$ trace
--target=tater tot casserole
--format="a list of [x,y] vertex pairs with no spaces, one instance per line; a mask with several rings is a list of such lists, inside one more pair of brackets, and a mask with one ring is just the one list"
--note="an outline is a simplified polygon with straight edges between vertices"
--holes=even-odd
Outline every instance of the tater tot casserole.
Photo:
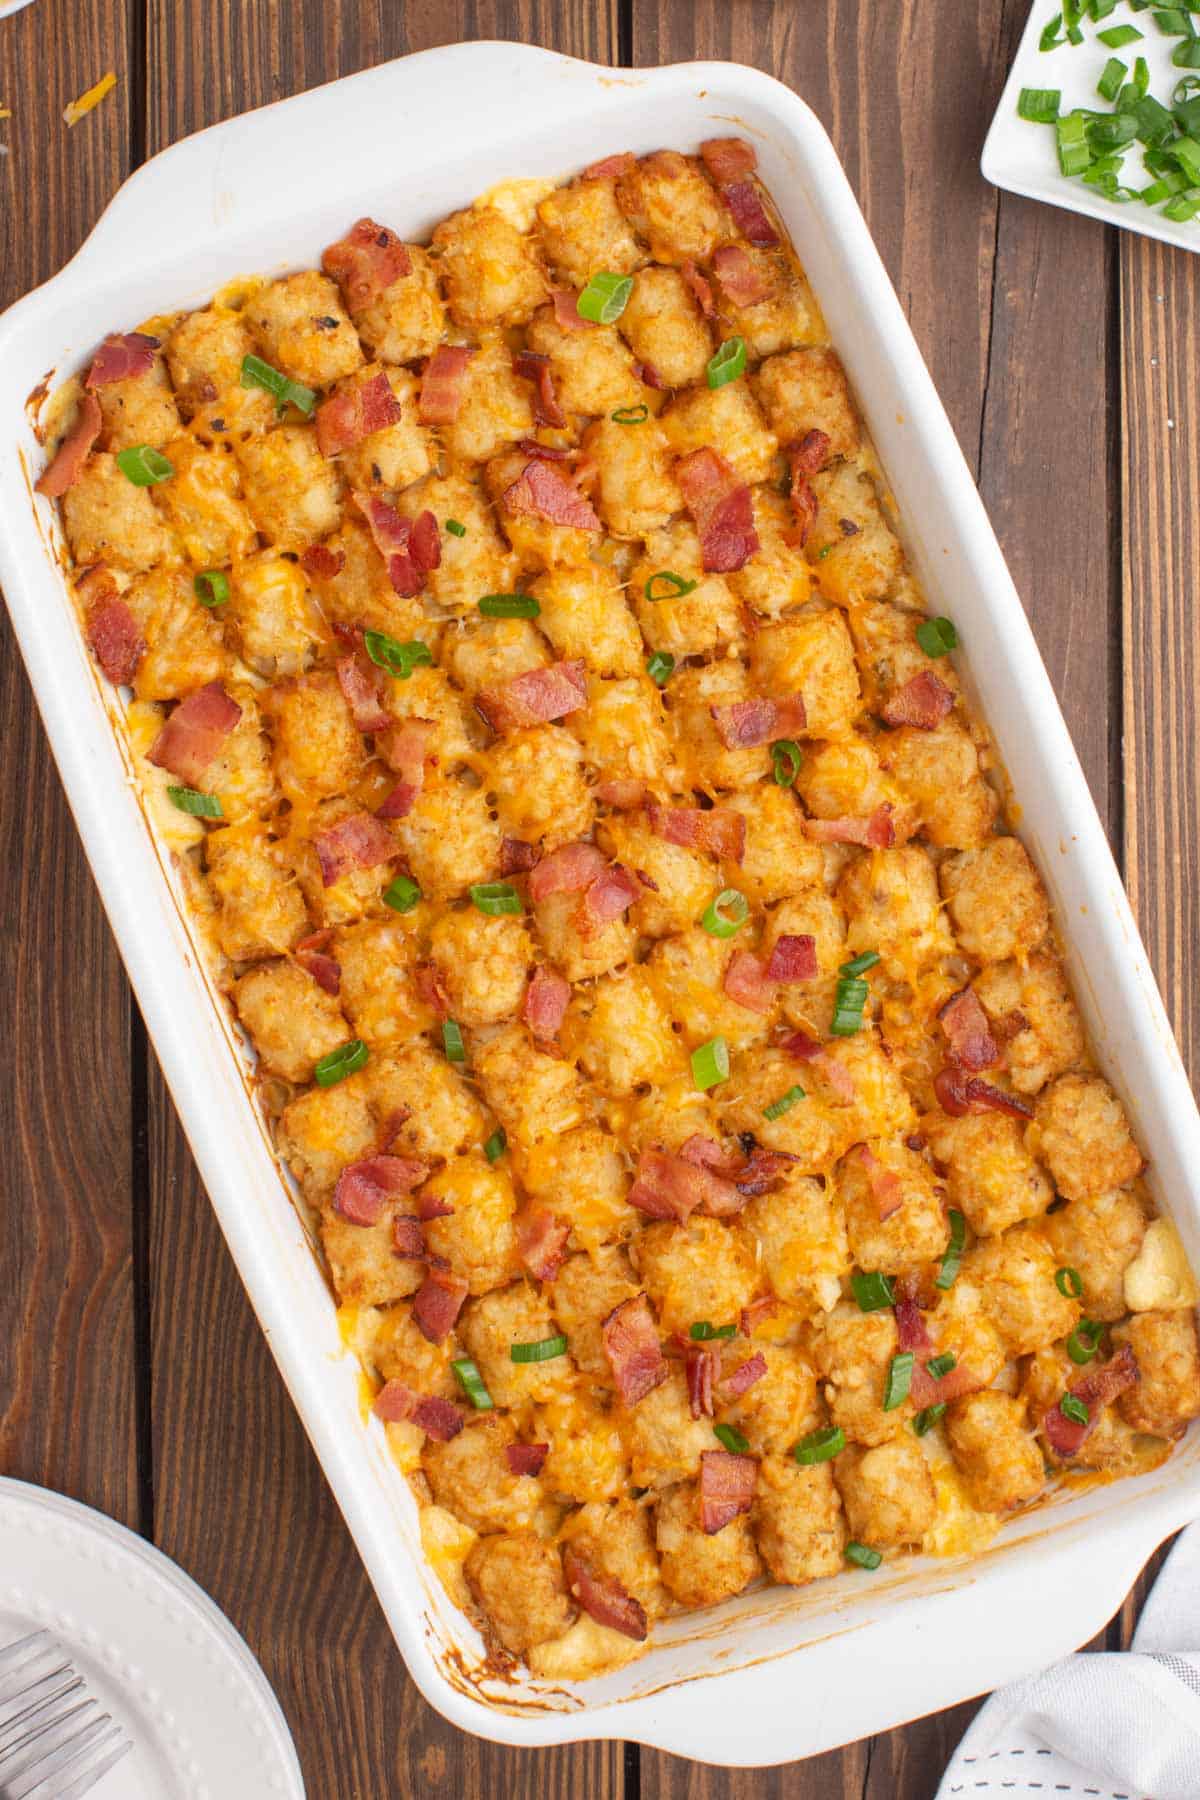
[[235,283],[205,307],[113,333],[61,395],[40,491],[58,503],[82,630],[118,705],[147,818],[183,884],[195,938],[255,1057],[254,1090],[297,1190],[390,1448],[415,1492],[432,1565],[496,1653],[551,1679],[593,1676],[636,1657],[665,1615],[713,1605],[764,1579],[794,1586],[913,1553],[973,1553],[1058,1484],[1152,1469],[1200,1411],[1195,1285],[1173,1225],[1156,1214],[1125,1109],[1092,1060],[1041,877],[1006,815],[994,749],[960,686],[953,619],[929,616],[829,329],[740,138],[682,153],[614,154],[564,183],[510,183],[441,221],[422,245],[364,217],[308,271]]

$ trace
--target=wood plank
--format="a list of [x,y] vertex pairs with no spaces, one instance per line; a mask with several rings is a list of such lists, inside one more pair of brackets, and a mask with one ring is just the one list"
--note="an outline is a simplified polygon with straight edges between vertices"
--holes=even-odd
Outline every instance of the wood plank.
[[[6,747],[0,790],[0,867],[3,877],[0,989],[5,995],[10,1076],[0,1093],[0,1260],[5,1275],[0,1298],[0,1465],[5,1473],[58,1489],[137,1526],[138,1500],[131,1224],[131,1102],[128,989],[48,749],[5,614],[0,625],[0,734]],[[0,159],[0,309],[52,274],[78,246],[128,168],[130,20],[125,0],[94,0],[82,17],[73,0],[47,0],[0,25],[0,101],[14,113],[0,128],[10,154]],[[118,73],[121,85],[98,112],[68,132],[61,110],[108,66]]]
[[[591,1744],[535,1754],[511,1751],[456,1732],[428,1707],[410,1683],[344,1526],[266,1349],[204,1195],[157,1070],[150,1085],[156,1538],[224,1607],[260,1657],[293,1726],[310,1793],[341,1797],[399,1794],[619,1799],[624,1790],[620,1746]],[[377,9],[312,0],[289,10],[293,28],[281,31],[276,8],[241,6],[237,0],[180,10],[169,0],[149,0],[149,151],[201,125],[399,54],[466,37],[532,38],[579,55],[612,61],[616,50],[616,4],[473,4],[419,0]]]

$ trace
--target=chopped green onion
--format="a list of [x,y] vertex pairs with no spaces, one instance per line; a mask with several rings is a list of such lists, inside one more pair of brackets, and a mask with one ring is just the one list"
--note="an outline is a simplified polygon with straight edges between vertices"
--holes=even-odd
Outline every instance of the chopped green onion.
[[724,1036],[717,1036],[700,1046],[692,1053],[690,1061],[693,1081],[698,1090],[706,1091],[728,1078],[730,1071],[728,1047]]
[[965,1242],[965,1217],[961,1211],[951,1208],[948,1214],[951,1235],[948,1247],[943,1257],[939,1273],[935,1280],[935,1286],[944,1291],[949,1290],[956,1280]]
[[1097,1353],[1103,1328],[1101,1323],[1084,1318],[1069,1335],[1066,1344],[1067,1351],[1071,1360],[1078,1365],[1083,1365],[1091,1361]]
[[1170,145],[1170,149],[1191,187],[1200,184],[1200,142],[1186,135],[1177,139]]
[[1156,8],[1152,15],[1160,31],[1165,35],[1187,37],[1193,35],[1190,21],[1187,12],[1181,8]]
[[733,887],[721,890],[703,914],[700,923],[708,934],[720,939],[731,938],[745,923],[749,914],[749,903],[745,895]]
[[466,1052],[461,1027],[454,1019],[446,1019],[442,1025],[442,1034],[444,1050],[448,1061],[457,1064],[463,1064],[466,1060]]
[[736,1328],[732,1323],[718,1327],[703,1319],[692,1324],[689,1331],[690,1338],[695,1341],[729,1340],[736,1335]]
[[1186,222],[1195,217],[1200,208],[1200,194],[1181,194],[1163,208],[1163,215],[1174,222]]
[[457,538],[464,538],[467,533],[467,527],[461,522],[456,519],[447,519],[444,524],[444,529],[451,535]]
[[845,1544],[844,1555],[846,1560],[866,1570],[875,1570],[881,1565],[882,1559],[881,1553],[862,1544],[854,1539]]
[[1200,136],[1200,96],[1174,102],[1173,115],[1181,131],[1194,138]]
[[1119,93],[1128,71],[1126,64],[1116,57],[1112,57],[1107,61],[1097,84],[1097,90],[1106,101],[1113,102]]
[[891,1280],[881,1272],[856,1272],[851,1275],[852,1290],[860,1310],[865,1313],[892,1307],[896,1301]]
[[1039,42],[1039,51],[1046,52],[1061,46],[1065,39],[1059,35],[1063,22],[1061,13],[1056,13],[1043,29]]
[[763,1115],[769,1122],[780,1118],[806,1097],[804,1089],[798,1085],[793,1085],[775,1100],[763,1108]]
[[1136,137],[1150,149],[1171,148],[1169,140],[1174,136],[1175,124],[1172,115],[1153,95],[1148,94],[1137,102],[1131,113],[1136,125]]
[[421,891],[417,883],[407,876],[402,875],[395,878],[382,893],[382,900],[387,906],[398,913],[407,913],[417,905],[421,898]]
[[1056,1271],[1055,1282],[1059,1292],[1065,1297],[1076,1299],[1081,1298],[1083,1291],[1083,1285],[1080,1273],[1072,1266],[1063,1266]]
[[1194,37],[1179,44],[1173,53],[1172,62],[1174,66],[1192,69],[1200,69],[1200,37]]
[[275,397],[280,414],[289,402],[306,417],[312,414],[316,399],[315,390],[287,378],[283,373],[253,354],[248,354],[243,359],[240,379],[242,388],[259,387]]
[[871,950],[862,953],[853,959],[844,963],[840,967],[839,973],[845,977],[856,977],[860,976],[878,964],[881,960],[879,951]]
[[464,1392],[476,1410],[484,1411],[493,1409],[493,1401],[485,1385],[475,1362],[469,1357],[452,1359],[451,1367]]
[[904,1351],[892,1356],[885,1384],[883,1411],[894,1410],[903,1404],[909,1394],[916,1355],[911,1351]]
[[844,1431],[840,1426],[829,1426],[812,1431],[793,1446],[794,1459],[802,1466],[810,1466],[830,1460],[845,1448],[846,1442]]
[[864,1023],[864,1009],[868,1000],[870,991],[868,983],[861,978],[844,976],[838,979],[835,991],[834,1012],[830,1027],[831,1034],[837,1036],[851,1036],[862,1030]]
[[1061,172],[1066,176],[1081,174],[1090,164],[1093,159],[1087,136],[1085,119],[1079,112],[1057,118],[1055,124],[1057,147]]
[[675,669],[675,659],[670,653],[663,651],[656,651],[647,659],[646,667],[649,677],[661,688],[665,686]]
[[1060,1402],[1060,1411],[1065,1418],[1079,1424],[1087,1424],[1090,1419],[1090,1413],[1087,1405],[1075,1395],[1067,1393]]
[[1102,152],[1123,148],[1132,142],[1139,135],[1138,116],[1132,112],[1120,112],[1093,121],[1088,128],[1088,138],[1092,148]]
[[520,915],[524,909],[520,896],[514,886],[509,882],[473,883],[469,888],[470,897],[476,909],[487,916]]
[[1093,22],[1098,23],[1104,18],[1110,15],[1115,9],[1118,0],[1086,0],[1088,12]]
[[1068,39],[1072,44],[1077,45],[1083,42],[1083,35],[1079,25],[1083,14],[1083,0],[1063,0],[1063,23]]
[[159,450],[147,445],[138,445],[121,450],[116,457],[117,465],[128,480],[137,487],[146,487],[158,484],[170,478],[174,472],[172,463]]
[[533,1364],[555,1359],[567,1353],[568,1341],[566,1335],[559,1334],[540,1340],[510,1344],[510,1358],[513,1363],[524,1364]]
[[710,389],[718,389],[741,376],[746,366],[746,344],[740,336],[734,336],[723,342],[707,365],[707,381]]
[[670,598],[683,597],[693,592],[699,583],[695,580],[687,580],[671,570],[662,570],[651,575],[644,584],[644,594],[647,601],[658,601]]
[[1144,38],[1144,33],[1132,25],[1127,24],[1111,27],[1097,34],[1099,41],[1111,49],[1119,49]]
[[944,617],[923,619],[918,625],[915,636],[920,647],[927,656],[936,659],[956,649],[959,643],[958,634],[952,621]]
[[1044,123],[1053,123],[1058,116],[1061,99],[1061,90],[1022,88],[1018,100],[1018,115],[1029,122]]
[[230,597],[230,585],[228,577],[220,570],[213,569],[198,573],[193,579],[193,589],[196,597],[201,604],[207,607],[213,607],[226,603]]
[[483,616],[493,618],[534,618],[540,615],[540,605],[536,598],[520,593],[487,594],[478,601],[478,610]]
[[318,1085],[324,1087],[335,1085],[365,1065],[369,1054],[366,1044],[360,1039],[355,1038],[348,1041],[319,1060],[314,1067],[314,1078]]
[[1144,56],[1138,56],[1135,61],[1133,78],[1130,85],[1138,99],[1144,98],[1148,92],[1150,77],[1148,64]]
[[632,276],[600,271],[591,278],[577,299],[577,314],[592,323],[607,325],[613,324],[623,313],[633,288]]
[[733,1454],[744,1455],[749,1451],[749,1443],[746,1437],[734,1427],[727,1424],[714,1424],[713,1429],[714,1435],[727,1451]]
[[493,1164],[503,1155],[507,1145],[507,1140],[505,1130],[500,1126],[484,1143],[484,1153],[488,1161]]
[[935,1422],[943,1416],[946,1410],[946,1402],[939,1402],[921,1410],[912,1421],[912,1428],[918,1437],[922,1437],[927,1434]]
[[167,786],[167,793],[174,806],[183,813],[196,817],[217,819],[223,817],[222,805],[220,799],[217,795],[199,791],[186,786]]
[[818,561],[824,560],[836,547],[836,542],[831,542],[826,544],[816,552],[815,560]]
[[927,1372],[935,1380],[940,1380],[954,1369],[956,1365],[956,1356],[951,1352],[946,1352],[928,1361],[926,1365]]
[[618,409],[610,414],[612,421],[622,425],[636,425],[647,421],[649,410],[645,403]]
[[771,751],[774,779],[779,786],[789,788],[793,786],[802,763],[802,755],[799,745],[793,740],[781,739],[772,744]]
[[364,632],[364,645],[371,660],[400,680],[409,680],[416,665],[432,665],[433,657],[429,647],[421,640],[400,641],[380,631],[368,630]]

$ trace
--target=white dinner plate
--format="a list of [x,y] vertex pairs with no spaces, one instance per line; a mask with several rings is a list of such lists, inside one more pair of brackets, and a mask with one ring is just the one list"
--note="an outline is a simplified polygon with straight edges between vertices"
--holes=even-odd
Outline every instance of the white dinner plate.
[[[1117,55],[1131,71],[1137,55],[1145,57],[1150,73],[1149,92],[1169,106],[1176,83],[1191,72],[1173,66],[1171,58],[1178,39],[1164,35],[1155,25],[1152,10],[1135,11],[1122,1],[1098,24],[1086,18],[1082,23],[1085,43],[1042,52],[1038,46],[1044,26],[1061,10],[1061,0],[1034,0],[1021,41],[982,152],[981,167],[984,177],[998,187],[1058,206],[1194,251],[1200,249],[1200,217],[1181,223],[1165,218],[1160,207],[1110,201],[1080,179],[1061,175],[1053,127],[1022,120],[1016,111],[1021,88],[1059,89],[1062,113],[1080,107],[1108,110],[1111,104],[1099,96],[1096,85],[1108,58]],[[1140,145],[1135,142],[1126,153],[1123,171],[1127,185],[1136,189],[1148,186],[1155,177],[1143,169]],[[1098,40],[1098,31],[1125,24],[1133,25],[1143,33],[1142,40],[1121,48],[1110,48]]]
[[0,1478],[0,1646],[41,1627],[51,1630],[95,1695],[130,1734],[135,1748],[94,1789],[95,1800],[304,1800],[304,1783],[287,1724],[271,1688],[241,1637],[205,1593],[164,1555],[111,1519],[62,1496],[21,1482]]

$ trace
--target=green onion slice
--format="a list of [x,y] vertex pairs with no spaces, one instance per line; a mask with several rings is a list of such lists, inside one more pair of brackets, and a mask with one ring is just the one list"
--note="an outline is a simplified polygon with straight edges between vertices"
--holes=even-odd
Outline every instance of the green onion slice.
[[951,1233],[949,1245],[943,1257],[939,1273],[935,1280],[935,1286],[944,1291],[952,1287],[957,1276],[965,1241],[965,1218],[962,1212],[952,1208],[948,1214]]
[[222,805],[219,796],[183,786],[167,786],[167,794],[174,806],[183,813],[196,817],[218,819],[223,817]]
[[1126,24],[1116,26],[1100,31],[1097,35],[1099,41],[1110,49],[1119,49],[1144,38],[1144,33],[1132,25]]
[[633,281],[631,276],[607,272],[599,272],[591,277],[577,299],[577,311],[580,317],[596,324],[612,325],[623,313],[632,291]]
[[841,965],[839,972],[843,977],[856,977],[860,976],[878,964],[881,960],[879,951],[865,951],[851,960]]
[[1061,99],[1061,90],[1051,89],[1022,88],[1019,95],[1017,111],[1021,118],[1034,123],[1053,123],[1058,116]]
[[1065,1297],[1075,1299],[1081,1298],[1083,1291],[1083,1285],[1080,1273],[1072,1266],[1063,1266],[1056,1271],[1055,1282],[1059,1292]]
[[892,1283],[886,1275],[879,1271],[857,1272],[851,1274],[851,1286],[860,1310],[865,1313],[888,1308],[894,1305],[895,1299]]
[[670,653],[663,651],[656,651],[647,660],[646,665],[647,673],[657,686],[664,688],[675,668],[675,659]]
[[1043,29],[1039,41],[1039,48],[1043,53],[1061,46],[1065,39],[1060,35],[1063,22],[1061,13],[1056,13]]
[[771,750],[774,779],[779,786],[789,788],[793,786],[801,766],[802,754],[799,746],[794,740],[780,739],[773,744]]
[[736,1335],[736,1327],[732,1324],[717,1327],[706,1319],[692,1324],[689,1331],[690,1338],[695,1341],[728,1340]]
[[840,1426],[830,1426],[815,1430],[797,1442],[793,1449],[795,1460],[802,1466],[810,1466],[830,1460],[845,1448],[846,1441],[844,1432]]
[[745,1455],[749,1449],[749,1443],[746,1437],[734,1427],[727,1424],[714,1424],[713,1429],[714,1435],[727,1451],[739,1455]]
[[734,336],[724,341],[707,365],[707,381],[710,389],[718,389],[742,375],[746,366],[746,344],[740,336]]
[[519,915],[524,909],[520,896],[514,886],[509,882],[473,883],[469,889],[470,897],[477,910],[488,916]]
[[731,938],[744,925],[749,915],[749,903],[745,895],[735,888],[730,887],[720,891],[705,911],[700,922],[703,928],[708,934],[720,939]]
[[448,1060],[458,1065],[466,1062],[466,1051],[461,1029],[458,1023],[452,1019],[446,1019],[442,1025],[442,1034],[444,1050]]
[[1165,35],[1187,37],[1193,34],[1187,10],[1183,8],[1169,7],[1159,7],[1154,10],[1152,15],[1159,30]]
[[670,598],[683,597],[693,592],[698,585],[697,580],[687,580],[671,570],[661,570],[651,575],[644,584],[644,594],[647,601],[659,601]]
[[485,1385],[475,1362],[469,1357],[452,1359],[451,1367],[464,1392],[476,1410],[484,1411],[493,1409],[493,1401]]
[[845,1545],[844,1554],[846,1560],[866,1570],[875,1570],[881,1565],[882,1559],[881,1553],[862,1544],[854,1539]]
[[886,1378],[883,1405],[885,1411],[895,1410],[908,1398],[916,1356],[912,1351],[902,1351],[892,1357]]
[[696,1087],[702,1091],[708,1090],[728,1078],[730,1071],[730,1063],[728,1047],[724,1036],[717,1036],[697,1048],[690,1057],[692,1077]]
[[912,1421],[912,1427],[917,1436],[921,1437],[927,1434],[935,1422],[943,1416],[946,1410],[946,1402],[939,1402],[921,1410]]
[[211,569],[199,573],[194,577],[193,588],[197,600],[206,607],[213,607],[226,603],[230,597],[230,583],[228,577],[221,570]]
[[1172,54],[1172,64],[1177,67],[1192,69],[1200,69],[1200,38],[1194,37],[1180,43]]
[[243,358],[240,381],[243,388],[258,387],[271,394],[276,400],[277,410],[281,413],[289,403],[306,417],[312,414],[316,399],[314,390],[285,376],[282,372],[255,355],[249,354]]
[[1066,176],[1081,174],[1093,161],[1093,153],[1088,141],[1085,118],[1078,112],[1060,116],[1055,123],[1056,140],[1061,172]]
[[1127,73],[1127,65],[1115,56],[1107,61],[1097,84],[1097,90],[1104,99],[1110,102],[1115,100],[1120,91]]
[[916,629],[917,642],[926,655],[932,658],[938,658],[956,649],[959,643],[957,631],[952,621],[944,617],[922,619]]
[[467,533],[467,527],[461,522],[455,519],[447,519],[444,523],[444,531],[457,538],[464,538]]
[[1073,1362],[1078,1365],[1083,1365],[1091,1361],[1097,1353],[1104,1325],[1084,1318],[1069,1335],[1066,1344],[1068,1354]]
[[433,658],[429,647],[421,640],[400,641],[380,631],[370,630],[364,632],[364,645],[371,660],[400,680],[408,680],[417,665],[432,665]]
[[314,1077],[317,1084],[323,1087],[333,1086],[362,1068],[367,1062],[369,1053],[366,1044],[360,1039],[355,1038],[348,1041],[323,1057],[315,1064]]
[[507,1145],[506,1133],[502,1127],[496,1130],[487,1140],[484,1145],[484,1153],[488,1161],[493,1164],[503,1155]]
[[1060,1411],[1064,1417],[1076,1423],[1086,1425],[1090,1419],[1090,1414],[1087,1404],[1074,1395],[1067,1393],[1060,1402]]
[[116,457],[117,464],[121,471],[132,484],[139,487],[148,487],[168,480],[174,473],[173,466],[165,455],[149,445],[138,445],[121,450]]
[[486,594],[478,601],[478,610],[483,616],[493,618],[534,618],[540,615],[540,606],[536,598],[521,593]]
[[512,1362],[520,1364],[532,1364],[551,1360],[566,1354],[568,1347],[568,1338],[564,1335],[558,1334],[542,1340],[514,1343],[510,1347],[510,1357]]
[[835,991],[834,1015],[830,1026],[831,1035],[839,1036],[853,1035],[863,1028],[864,1020],[863,1014],[870,992],[868,983],[860,978],[841,976],[838,981]]
[[612,412],[610,416],[613,422],[623,425],[635,425],[645,422],[649,416],[649,407],[643,403],[632,406],[620,408]]
[[798,1085],[793,1085],[776,1099],[763,1108],[763,1115],[769,1122],[780,1118],[806,1097],[805,1090]]
[[382,901],[391,909],[402,914],[411,911],[421,900],[421,891],[417,883],[407,876],[402,875],[395,878],[382,893]]
[[934,1380],[939,1380],[952,1371],[956,1366],[956,1356],[951,1352],[946,1352],[928,1361],[926,1365],[927,1372]]
[[1175,222],[1188,222],[1200,211],[1200,195],[1183,195],[1178,196],[1163,208],[1163,216]]

